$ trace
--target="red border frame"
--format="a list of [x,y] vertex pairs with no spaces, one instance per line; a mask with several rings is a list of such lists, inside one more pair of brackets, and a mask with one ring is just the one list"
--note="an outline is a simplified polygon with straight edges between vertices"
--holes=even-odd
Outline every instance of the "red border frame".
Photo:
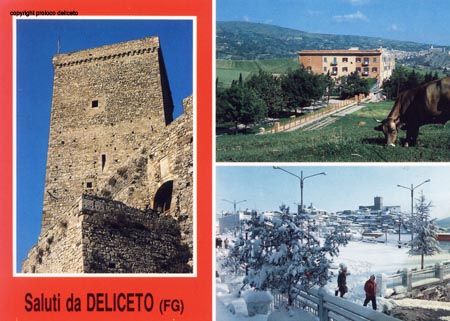
[[[0,71],[0,142],[2,149],[0,156],[0,199],[3,211],[0,217],[0,247],[2,255],[0,262],[0,315],[2,320],[27,320],[65,321],[78,320],[133,321],[166,320],[212,320],[212,312],[212,186],[212,43],[213,17],[212,0],[151,0],[143,1],[135,0],[102,2],[93,0],[79,0],[71,2],[52,0],[29,1],[23,0],[0,0],[0,40],[2,47],[0,58],[4,64]],[[13,94],[13,67],[12,10],[76,10],[82,16],[195,16],[197,20],[197,83],[196,87],[197,141],[197,276],[153,278],[137,277],[13,277],[13,245],[12,162],[13,130],[12,126]],[[86,312],[86,295],[91,292],[112,295],[116,293],[152,293],[154,300],[154,306],[152,312]],[[25,294],[31,292],[33,296],[61,294],[61,306],[70,295],[81,298],[82,304],[82,312],[68,312],[62,306],[60,312],[26,312],[25,307]],[[183,301],[183,312],[168,312],[161,315],[159,303],[166,299]]]

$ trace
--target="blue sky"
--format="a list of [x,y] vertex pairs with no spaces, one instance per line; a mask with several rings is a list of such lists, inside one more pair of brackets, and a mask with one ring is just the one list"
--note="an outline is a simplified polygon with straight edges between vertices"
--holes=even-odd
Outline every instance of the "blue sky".
[[[400,205],[403,211],[409,211],[411,202],[410,190],[396,186],[401,185],[407,187],[415,187],[428,179],[432,180],[414,190],[414,200],[423,192],[425,197],[434,204],[431,213],[432,217],[444,218],[450,216],[450,166],[430,164],[426,166],[420,165],[395,165],[391,166],[355,165],[351,166],[345,165],[338,166],[334,165],[314,166],[310,165],[294,166],[288,164],[281,167],[299,176],[303,170],[303,177],[323,172],[327,174],[308,178],[304,180],[304,206],[313,203],[315,207],[332,212],[348,209],[355,210],[361,205],[373,205],[374,196],[382,196],[384,205]],[[219,215],[223,211],[232,211],[234,205],[224,200],[235,202],[246,201],[237,205],[237,209],[255,209],[259,212],[267,210],[278,210],[282,202],[294,210],[300,202],[300,192],[299,179],[281,170],[273,169],[273,166],[264,164],[253,166],[216,166],[216,211]]]
[[40,230],[43,200],[43,190],[45,178],[45,172],[53,80],[52,58],[57,52],[59,37],[62,54],[89,48],[152,36],[159,36],[175,107],[174,119],[182,113],[182,99],[193,93],[193,21],[188,19],[183,20],[61,20],[20,19],[16,22],[17,71],[16,141],[17,147],[16,157],[17,225],[17,245],[16,268],[20,270],[21,262],[26,256],[29,249],[36,243]]
[[216,0],[216,17],[218,21],[244,21],[264,23],[315,33],[322,33],[352,35],[357,35],[418,42],[422,43],[440,45],[450,45],[450,25],[448,21],[450,14],[450,2],[446,0],[313,0],[249,0],[245,1],[237,0]]

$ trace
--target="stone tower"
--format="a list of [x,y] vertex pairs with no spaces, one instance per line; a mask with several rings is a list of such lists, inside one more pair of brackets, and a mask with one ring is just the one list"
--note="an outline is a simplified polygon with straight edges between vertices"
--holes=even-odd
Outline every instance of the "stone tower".
[[[30,252],[23,264],[23,272],[151,272],[187,272],[187,261],[192,260],[193,164],[192,97],[184,101],[185,113],[174,121],[172,117],[173,103],[158,36],[70,53],[57,55],[53,58],[54,80],[41,231],[38,243]],[[166,239],[160,237],[167,229],[171,230]],[[142,260],[143,251],[151,258]],[[165,253],[151,255],[163,249]]]

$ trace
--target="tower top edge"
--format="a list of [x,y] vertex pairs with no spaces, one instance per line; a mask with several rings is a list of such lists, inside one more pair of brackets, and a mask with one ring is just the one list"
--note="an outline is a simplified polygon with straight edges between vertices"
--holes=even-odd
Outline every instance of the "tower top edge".
[[68,53],[58,54],[53,56],[52,62],[55,67],[71,64],[72,62],[83,61],[89,61],[101,59],[104,59],[113,55],[122,55],[139,52],[139,53],[152,48],[152,52],[160,47],[159,36],[151,36],[144,38],[105,45],[97,47],[85,49]]

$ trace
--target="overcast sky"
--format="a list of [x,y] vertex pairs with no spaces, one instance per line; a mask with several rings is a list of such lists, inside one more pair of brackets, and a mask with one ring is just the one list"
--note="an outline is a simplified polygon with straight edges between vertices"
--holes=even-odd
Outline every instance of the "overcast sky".
[[[314,166],[310,165],[294,166],[288,164],[281,167],[298,176],[303,172],[303,177],[325,172],[326,174],[304,179],[303,204],[309,206],[312,202],[315,207],[332,212],[344,210],[356,210],[361,205],[366,206],[374,204],[374,196],[382,196],[384,205],[400,205],[403,211],[410,212],[411,194],[409,189],[396,186],[401,185],[410,188],[413,183],[415,200],[422,191],[425,197],[434,204],[431,213],[432,217],[444,218],[450,216],[450,166],[430,164],[426,166],[420,165],[350,165],[332,165]],[[296,208],[300,201],[300,180],[294,176],[281,170],[274,169],[272,165],[258,165],[238,166],[229,164],[216,166],[216,211],[219,215],[223,211],[233,211],[233,202],[242,202],[237,205],[237,209],[255,209],[259,212],[269,210],[279,210],[279,206],[284,203],[296,213]],[[417,188],[414,188],[429,178],[431,181]]]
[[448,21],[450,14],[450,2],[446,0],[313,0],[248,0],[244,1],[238,0],[216,0],[216,16],[218,21],[245,21],[271,24],[308,32],[366,36],[411,41],[428,44],[445,45],[450,45],[450,25]]

